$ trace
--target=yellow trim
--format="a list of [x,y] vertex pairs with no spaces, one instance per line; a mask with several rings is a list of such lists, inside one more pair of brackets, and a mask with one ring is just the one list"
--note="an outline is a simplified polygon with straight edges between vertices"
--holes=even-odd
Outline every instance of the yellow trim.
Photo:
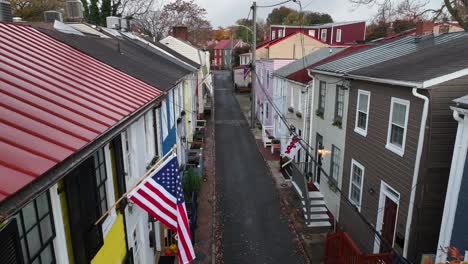
[[60,180],[58,184],[58,193],[59,195],[62,212],[62,216],[65,234],[66,244],[68,253],[69,263],[70,264],[74,264],[74,254],[72,244],[70,229],[67,199],[63,180]]
[[106,264],[114,264],[121,263],[125,260],[126,252],[125,232],[123,218],[122,214],[118,213],[117,218],[115,222],[111,228],[104,241],[104,244],[101,248],[97,254],[91,261],[92,264],[97,264],[101,263]]

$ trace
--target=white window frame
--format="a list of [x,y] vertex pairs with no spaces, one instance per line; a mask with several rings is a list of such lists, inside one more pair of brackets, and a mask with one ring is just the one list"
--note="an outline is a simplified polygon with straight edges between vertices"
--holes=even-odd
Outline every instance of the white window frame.
[[[369,117],[370,99],[371,95],[370,91],[367,91],[359,89],[358,92],[357,97],[356,112],[355,123],[355,127],[354,131],[359,134],[365,137],[367,136],[367,132],[369,124],[368,125]],[[367,101],[366,120],[366,127],[367,128],[363,129],[359,127],[358,126],[359,111],[360,97],[361,94],[367,95],[368,99]]]
[[153,114],[152,109],[145,113],[143,117],[145,129],[145,141],[146,159],[145,159],[147,163],[151,162],[151,161],[155,155],[155,146],[154,133]]
[[272,40],[276,39],[276,30],[272,30],[272,37],[271,35],[272,39]]
[[168,119],[167,114],[168,116],[167,110],[166,99],[164,100],[162,100],[161,107],[161,117],[162,135],[162,139],[163,141],[167,138],[168,134]]
[[294,110],[294,90],[289,84],[288,86],[287,84],[286,89],[290,91],[290,108],[291,106]]
[[[354,204],[357,208],[360,213],[361,210],[363,189],[364,185],[365,171],[365,167],[354,159],[352,159],[351,164],[350,178],[349,185],[349,189],[348,198],[350,202]],[[353,174],[354,165],[362,170],[361,184],[360,189],[360,199],[359,204],[356,204],[355,201],[352,200],[351,195],[351,189],[353,184],[353,179],[354,173]]]
[[298,112],[303,113],[304,113],[302,107],[303,109],[303,104],[302,99],[303,101],[302,95],[302,91],[300,89],[296,88],[293,89],[297,90],[298,94],[298,109],[297,107]]
[[341,42],[342,32],[342,30],[341,29],[337,29],[336,32],[336,37],[335,42]]
[[327,29],[321,29],[321,33],[320,38],[321,41],[326,42],[327,34]]
[[308,34],[313,37],[315,38],[316,34],[315,35],[315,30],[308,30]]
[[[387,137],[387,142],[385,147],[389,150],[402,157],[403,157],[405,149],[406,138],[408,127],[408,122],[410,105],[410,101],[394,97],[392,97],[391,100],[391,105],[390,109],[388,126]],[[403,134],[402,145],[401,147],[394,144],[390,142],[393,113],[393,108],[394,104],[400,104],[406,106],[405,121]]]
[[[337,185],[339,181],[339,177],[341,169],[341,153],[342,153],[341,149],[336,146],[337,145],[332,144],[332,148],[330,158],[330,173],[332,177],[332,179],[336,181]],[[339,167],[336,173],[337,174],[333,173],[334,169],[335,168],[333,168],[335,164]],[[336,151],[334,150],[338,150],[339,152],[337,158],[337,162],[335,163],[334,160],[335,155],[337,155]]]
[[[114,190],[114,180],[112,167],[112,163],[110,155],[109,143],[104,148],[104,152],[106,168],[107,178],[106,183],[106,191],[108,207],[109,209],[113,205],[115,201]],[[117,217],[115,206],[110,212],[107,217],[102,224],[102,229],[104,240],[106,236],[107,236]]]
[[169,127],[171,130],[174,126],[174,89],[170,90],[168,96],[169,102],[169,117],[170,123]]
[[278,37],[280,38],[284,36],[283,34],[283,30],[281,28],[278,32]]

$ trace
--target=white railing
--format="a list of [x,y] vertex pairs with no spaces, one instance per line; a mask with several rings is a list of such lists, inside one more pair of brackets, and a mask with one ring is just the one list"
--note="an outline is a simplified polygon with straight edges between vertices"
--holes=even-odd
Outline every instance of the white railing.
[[269,137],[273,137],[273,133],[274,131],[273,126],[262,126],[262,139],[264,147],[266,148],[269,146],[271,146],[271,141],[273,140]]

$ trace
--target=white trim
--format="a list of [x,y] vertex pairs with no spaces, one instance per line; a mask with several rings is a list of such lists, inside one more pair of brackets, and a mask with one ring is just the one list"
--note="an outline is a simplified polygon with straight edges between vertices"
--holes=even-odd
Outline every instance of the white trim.
[[[393,188],[382,180],[381,181],[379,200],[379,204],[377,214],[376,230],[381,234],[383,223],[383,219],[385,211],[385,198],[387,197],[397,204],[397,207],[395,223],[393,238],[391,245],[393,248],[396,235],[396,229],[398,220],[399,206],[399,201],[401,196],[400,193]],[[379,236],[375,236],[374,247],[374,253],[379,253],[381,244]],[[394,196],[393,192],[394,193],[398,194],[398,197]]]
[[[349,189],[348,198],[350,201],[350,202],[354,204],[357,208],[359,212],[361,211],[363,188],[364,184],[365,171],[365,167],[354,159],[352,159],[351,164],[350,178],[349,185]],[[353,171],[354,165],[362,170],[361,180],[360,193],[360,199],[359,204],[355,204],[354,203],[354,202],[351,198],[351,188],[353,184],[353,175],[354,177]]]
[[[112,206],[115,202],[114,181],[113,173],[110,154],[109,143],[104,148],[104,152],[107,178],[106,183],[106,191],[108,207]],[[102,224],[103,239],[104,237],[104,240],[113,225],[117,217],[116,211],[114,207],[110,212],[105,220]]]
[[[323,29],[321,29],[320,32],[320,39],[322,42],[326,42],[327,40],[327,29],[325,28]],[[324,33],[326,34],[323,34]]]
[[428,88],[435,85],[442,83],[461,77],[468,75],[468,68],[465,68],[465,69],[454,72],[438,77],[425,81],[422,84],[422,88]]
[[335,42],[339,43],[340,41],[341,43],[342,35],[342,29],[337,28],[339,29],[335,30],[337,31],[336,34],[336,38]]
[[[355,126],[354,131],[359,134],[365,137],[367,136],[367,132],[369,124],[368,123],[369,118],[370,100],[371,93],[368,91],[363,90],[359,89],[358,91],[357,100],[356,109]],[[366,117],[366,126],[365,130],[359,127],[358,126],[358,120],[359,108],[360,98],[360,94],[363,94],[368,96],[367,104]]]
[[[408,119],[409,115],[410,101],[401,99],[400,98],[392,97],[391,100],[391,104],[389,118],[387,134],[387,140],[386,145],[385,147],[389,150],[397,154],[402,157],[403,157],[405,150],[406,137],[408,128]],[[393,108],[394,104],[398,104],[403,105],[406,107],[405,119],[405,123],[403,129],[404,129],[403,133],[402,146],[400,147],[390,142],[393,113]]]
[[465,167],[465,162],[467,157],[468,143],[468,116],[465,115],[464,119],[461,119],[457,110],[453,110],[454,119],[458,121],[458,125],[451,166],[445,201],[440,233],[437,249],[436,262],[445,262],[447,256],[445,250],[450,245],[454,222],[455,222],[455,215],[457,208],[461,184],[463,177],[464,170],[468,170]]
[[54,223],[54,227],[56,235],[53,241],[53,244],[55,253],[55,257],[56,263],[68,264],[69,260],[67,248],[67,243],[65,234],[64,225],[63,220],[64,222],[63,214],[61,206],[60,199],[58,192],[58,184],[54,184],[49,190]]

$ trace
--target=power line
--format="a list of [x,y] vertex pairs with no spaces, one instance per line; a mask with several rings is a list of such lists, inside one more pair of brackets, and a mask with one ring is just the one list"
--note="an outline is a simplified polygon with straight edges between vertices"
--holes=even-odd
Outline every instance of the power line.
[[296,2],[296,0],[287,0],[276,4],[261,6],[257,5],[257,7],[262,8],[268,8],[277,6],[290,2]]

